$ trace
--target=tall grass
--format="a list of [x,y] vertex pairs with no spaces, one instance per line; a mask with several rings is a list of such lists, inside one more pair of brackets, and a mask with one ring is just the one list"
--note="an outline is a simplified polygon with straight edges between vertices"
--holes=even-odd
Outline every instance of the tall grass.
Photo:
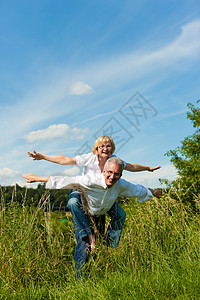
[[[128,204],[123,204],[127,216],[121,240],[117,249],[110,249],[99,243],[95,255],[91,257],[85,268],[85,281],[81,284],[74,281],[74,268],[73,255],[75,244],[71,216],[67,216],[67,221],[61,222],[62,213],[54,213],[48,212],[49,202],[49,195],[45,193],[37,208],[31,207],[26,207],[26,195],[21,195],[24,199],[22,208],[15,201],[15,194],[9,206],[4,206],[3,191],[1,197],[0,224],[0,299],[131,299],[200,299],[200,272],[199,257],[200,241],[199,230],[200,220],[199,215],[193,214],[179,201],[175,201],[168,195],[159,200],[155,199],[145,203],[139,204],[132,198]],[[195,201],[199,204],[199,200],[197,196]]]

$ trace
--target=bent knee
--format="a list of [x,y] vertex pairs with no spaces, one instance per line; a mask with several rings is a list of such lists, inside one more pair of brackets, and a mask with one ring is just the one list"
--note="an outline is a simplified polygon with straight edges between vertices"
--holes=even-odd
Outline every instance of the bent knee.
[[75,207],[79,206],[80,204],[79,199],[78,199],[74,197],[70,198],[69,199],[67,205],[67,206],[70,210],[74,208]]
[[126,212],[120,207],[121,208],[118,212],[118,216],[121,220],[125,220],[126,218]]
[[121,219],[122,217],[125,221],[126,217],[126,212],[124,210],[121,215]]

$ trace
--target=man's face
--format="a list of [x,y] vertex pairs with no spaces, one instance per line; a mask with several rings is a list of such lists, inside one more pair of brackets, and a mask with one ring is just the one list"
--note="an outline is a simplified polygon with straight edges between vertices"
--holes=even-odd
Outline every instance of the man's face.
[[121,171],[121,167],[114,163],[110,162],[108,165],[107,170],[104,169],[103,172],[103,174],[105,178],[105,182],[107,186],[108,187],[112,187],[120,178],[122,174]]

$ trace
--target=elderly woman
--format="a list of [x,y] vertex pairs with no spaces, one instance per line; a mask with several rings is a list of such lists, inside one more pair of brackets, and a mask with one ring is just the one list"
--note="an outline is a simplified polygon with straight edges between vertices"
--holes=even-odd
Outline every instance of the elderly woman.
[[[105,228],[105,216],[95,217],[87,216],[82,207],[81,193],[73,190],[69,197],[67,205],[71,212],[73,217],[73,221],[77,244],[74,257],[76,270],[79,272],[84,264],[87,260],[87,254],[89,247],[93,252],[95,248],[95,241],[93,231],[94,226],[90,224],[95,225],[102,235]],[[109,157],[113,156],[115,149],[115,145],[112,138],[108,136],[100,136],[95,142],[91,153],[85,154],[79,156],[73,157],[60,156],[40,154],[34,151],[27,154],[35,160],[45,160],[63,165],[77,165],[83,167],[83,174],[89,173],[93,176],[97,176],[103,171],[105,163]],[[108,227],[106,237],[107,245],[114,247],[116,247],[119,241],[122,229],[126,216],[126,214],[122,208],[115,202],[111,209],[108,211],[108,215],[111,217],[111,221]],[[152,172],[160,168],[160,165],[155,167],[145,166],[137,164],[124,162],[124,170],[133,172],[144,171],[148,171]]]

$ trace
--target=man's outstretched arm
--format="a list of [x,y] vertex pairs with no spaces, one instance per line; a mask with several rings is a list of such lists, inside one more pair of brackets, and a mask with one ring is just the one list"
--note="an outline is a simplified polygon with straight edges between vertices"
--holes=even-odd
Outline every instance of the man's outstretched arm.
[[142,202],[151,199],[153,196],[159,198],[162,196],[162,191],[159,189],[149,189],[139,184],[136,185],[126,181],[127,180],[121,179],[119,182],[120,188],[120,192],[119,194],[126,197],[130,197],[138,198],[138,202]]
[[69,176],[38,176],[34,174],[29,173],[22,176],[22,177],[26,179],[26,182],[30,183],[39,182],[45,182],[46,184],[46,188],[49,189],[77,189],[82,190],[82,186],[83,187],[86,189],[89,184],[87,176],[73,176],[75,177]]
[[28,173],[30,174],[26,174],[21,177],[25,178],[27,183],[42,182],[46,182],[44,183],[48,182],[49,178],[50,178],[49,176],[45,177],[41,177],[34,174]]

